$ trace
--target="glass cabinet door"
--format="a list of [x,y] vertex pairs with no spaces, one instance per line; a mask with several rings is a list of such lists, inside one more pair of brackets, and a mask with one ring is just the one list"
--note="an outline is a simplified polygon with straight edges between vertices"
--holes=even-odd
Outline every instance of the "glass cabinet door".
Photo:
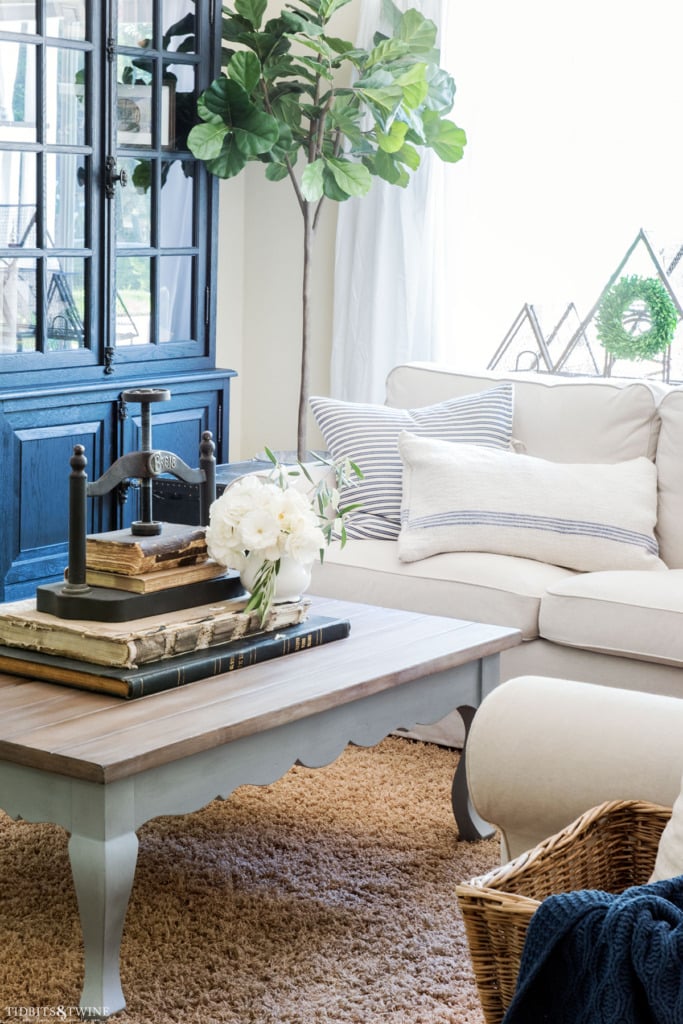
[[88,184],[92,171],[93,147],[98,144],[97,126],[92,116],[92,91],[86,87],[92,75],[93,40],[87,28],[85,0],[31,4],[0,0],[0,354],[26,353],[55,356],[73,351],[87,353],[92,349],[92,328],[85,295],[92,282],[93,230],[93,194]]
[[201,324],[192,313],[205,308],[199,292],[204,278],[200,271],[195,222],[199,177],[197,164],[187,149],[187,135],[195,120],[199,39],[194,0],[118,0],[115,140],[117,168],[125,174],[126,186],[116,188],[115,315],[112,329],[116,360],[144,358],[163,356],[170,346],[190,349],[201,344]]
[[211,55],[217,48],[210,0],[0,0],[0,387],[19,371],[55,372],[63,380],[77,367],[89,380],[121,371],[143,373],[142,363],[164,363],[167,369],[203,369],[213,366],[210,286],[215,246],[209,232],[217,187],[187,148],[187,136],[196,119],[196,98],[214,76]]

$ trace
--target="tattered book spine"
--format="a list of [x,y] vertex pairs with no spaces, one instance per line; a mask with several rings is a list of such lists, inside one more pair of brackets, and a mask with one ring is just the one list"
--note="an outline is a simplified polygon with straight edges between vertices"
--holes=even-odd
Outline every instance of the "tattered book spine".
[[246,598],[216,606],[209,605],[120,624],[102,623],[80,620],[62,620],[52,615],[35,610],[35,600],[5,605],[0,613],[0,644],[115,667],[132,668],[219,645],[252,634],[271,631],[302,622],[307,618],[310,600],[273,605],[262,626],[258,612],[244,612]]
[[134,536],[127,530],[114,531],[107,533],[89,535],[86,539],[86,569],[98,570],[131,575],[197,564],[207,559],[205,528],[174,524],[164,524],[162,534],[149,536]]

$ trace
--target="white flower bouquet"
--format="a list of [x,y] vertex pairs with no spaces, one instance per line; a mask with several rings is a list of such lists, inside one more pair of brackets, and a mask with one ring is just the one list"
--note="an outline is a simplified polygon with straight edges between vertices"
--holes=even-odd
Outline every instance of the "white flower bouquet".
[[358,505],[340,506],[339,490],[363,475],[357,466],[348,460],[338,464],[316,456],[316,460],[332,470],[316,484],[305,464],[297,463],[296,467],[286,467],[266,448],[267,457],[273,462],[273,470],[266,474],[252,474],[237,478],[211,506],[206,536],[208,553],[215,561],[242,574],[249,570],[255,582],[250,586],[251,596],[245,610],[258,610],[262,624],[274,600],[277,576],[285,558],[309,567],[318,555],[323,560],[325,547],[338,537],[343,547],[346,540],[344,517]]

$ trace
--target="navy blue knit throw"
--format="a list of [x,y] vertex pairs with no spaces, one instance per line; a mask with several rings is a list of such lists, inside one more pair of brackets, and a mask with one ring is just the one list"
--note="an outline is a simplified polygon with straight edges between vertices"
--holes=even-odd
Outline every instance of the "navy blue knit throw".
[[673,879],[631,888],[618,895],[596,890],[585,890],[551,896],[543,902],[530,921],[522,956],[516,992],[502,1024],[679,1024],[683,1024],[683,875]]

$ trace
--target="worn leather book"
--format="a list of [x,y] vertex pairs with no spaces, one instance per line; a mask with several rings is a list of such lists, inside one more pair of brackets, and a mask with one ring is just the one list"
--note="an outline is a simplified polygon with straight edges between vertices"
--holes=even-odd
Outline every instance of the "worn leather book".
[[191,652],[136,669],[114,669],[82,661],[0,646],[0,670],[32,679],[53,682],[130,699],[146,696],[268,660],[308,649],[349,635],[350,621],[313,615],[304,622],[271,632],[253,634],[213,648]]
[[110,666],[133,668],[189,652],[219,645],[246,635],[275,630],[301,622],[307,618],[310,599],[273,605],[262,628],[258,612],[245,613],[246,597],[215,604],[206,605],[123,622],[102,622],[89,620],[61,619],[49,613],[36,610],[35,598],[0,605],[0,644]]
[[152,536],[134,535],[127,529],[88,535],[86,539],[86,570],[101,570],[129,575],[158,571],[205,561],[208,557],[205,536],[205,527],[170,523],[164,523],[161,534]]
[[227,574],[226,568],[211,559],[202,562],[170,568],[158,569],[154,571],[130,575],[96,569],[86,569],[86,582],[91,586],[108,588],[138,594],[156,593],[170,588],[218,578]]

